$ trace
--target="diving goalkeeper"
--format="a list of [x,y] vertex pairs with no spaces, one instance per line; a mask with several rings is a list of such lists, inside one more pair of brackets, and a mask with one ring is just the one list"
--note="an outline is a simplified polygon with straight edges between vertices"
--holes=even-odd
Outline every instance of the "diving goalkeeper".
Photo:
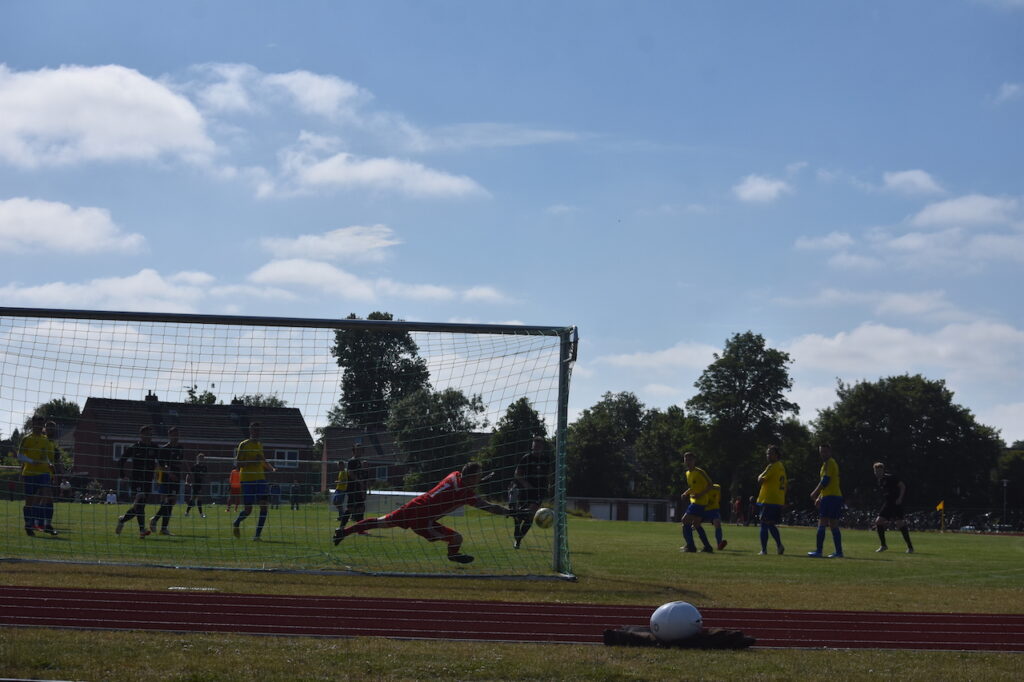
[[479,462],[468,462],[461,470],[450,473],[431,490],[416,497],[396,510],[377,518],[366,519],[346,528],[340,527],[335,531],[333,541],[336,546],[349,535],[379,528],[400,527],[410,529],[430,542],[443,541],[448,543],[448,560],[459,563],[471,563],[475,558],[461,552],[463,537],[458,532],[439,523],[438,519],[466,504],[473,506],[489,513],[508,516],[513,513],[507,508],[485,502],[478,497],[475,490],[481,479],[482,468]]

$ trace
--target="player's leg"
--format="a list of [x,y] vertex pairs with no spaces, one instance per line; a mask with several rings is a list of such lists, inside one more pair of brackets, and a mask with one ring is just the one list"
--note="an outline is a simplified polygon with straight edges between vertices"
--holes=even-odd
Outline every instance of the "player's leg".
[[684,514],[682,521],[682,532],[684,540],[684,544],[683,551],[688,552],[696,552],[696,549],[693,532],[693,524],[694,516],[690,514]]
[[875,527],[880,543],[879,547],[874,551],[878,552],[883,552],[888,549],[885,535],[887,526],[887,519],[880,514],[875,520]]
[[448,560],[458,563],[471,563],[475,558],[462,552],[463,536],[454,530],[438,523],[436,519],[431,519],[418,527],[413,528],[414,532],[431,542],[442,541],[448,543],[447,554]]
[[253,505],[257,501],[258,497],[252,483],[246,482],[242,484],[242,500],[243,508],[234,521],[232,530],[234,537],[240,538],[240,524],[251,514]]
[[906,553],[914,553],[914,548],[910,537],[909,528],[902,514],[902,509],[900,509],[897,517],[895,520],[894,525],[901,533],[906,544],[907,548]]
[[835,552],[829,558],[841,558],[845,555],[843,553],[841,533],[839,522],[839,517],[829,519],[829,523],[835,548]]
[[822,555],[826,530],[828,523],[828,519],[823,516],[819,516],[819,520],[816,533],[816,549],[813,551],[808,553],[809,556],[816,557],[821,557]]

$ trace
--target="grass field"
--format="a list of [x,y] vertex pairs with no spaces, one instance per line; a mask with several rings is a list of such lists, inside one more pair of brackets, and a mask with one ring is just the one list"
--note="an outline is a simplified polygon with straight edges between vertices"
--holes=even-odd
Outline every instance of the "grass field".
[[[412,597],[656,605],[680,598],[701,606],[906,611],[1024,613],[1024,537],[928,533],[915,535],[916,555],[905,555],[899,534],[891,535],[889,553],[874,554],[878,538],[869,531],[844,531],[847,560],[813,560],[804,556],[813,543],[813,528],[783,528],[787,555],[758,556],[757,529],[726,526],[727,550],[710,555],[680,555],[678,526],[671,524],[611,522],[571,519],[569,538],[577,582],[465,578],[391,578],[356,575],[314,575],[261,572],[203,571],[19,562],[0,565],[8,584],[164,590],[184,586],[253,593]],[[154,679],[213,680],[252,679],[255,668],[259,679],[334,679],[347,677],[386,679],[786,679],[816,675],[863,679],[885,676],[903,679],[1017,679],[1024,660],[1019,655],[946,652],[763,650],[736,652],[651,651],[597,647],[411,642],[369,639],[333,640],[8,629],[0,633],[0,670],[4,675],[72,679]],[[546,560],[551,554],[540,533],[527,550]],[[367,539],[365,551],[396,541],[397,537]],[[488,541],[469,536],[467,550]],[[489,553],[473,551],[485,562]],[[60,541],[38,537],[37,543]]]

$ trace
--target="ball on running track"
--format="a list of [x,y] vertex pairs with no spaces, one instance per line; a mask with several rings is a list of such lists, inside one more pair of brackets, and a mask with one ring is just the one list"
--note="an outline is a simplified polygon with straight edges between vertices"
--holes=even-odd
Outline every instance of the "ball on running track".
[[673,642],[688,638],[699,633],[702,628],[702,617],[698,609],[686,601],[676,601],[663,604],[655,610],[650,619],[650,628],[653,634],[662,642]]
[[549,508],[545,508],[541,507],[535,512],[534,519],[534,523],[541,528],[548,528],[553,525],[555,518],[555,513]]

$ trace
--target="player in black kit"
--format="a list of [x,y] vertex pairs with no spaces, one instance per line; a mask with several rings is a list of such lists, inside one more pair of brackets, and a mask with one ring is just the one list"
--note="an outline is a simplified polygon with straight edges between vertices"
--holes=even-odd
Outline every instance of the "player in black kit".
[[168,528],[169,523],[178,495],[180,478],[183,466],[184,452],[178,440],[178,427],[170,427],[167,431],[169,441],[160,448],[160,466],[157,470],[157,486],[161,505],[155,516],[150,519],[149,530],[153,533],[157,532],[157,522],[161,522],[160,535],[172,535]]
[[190,482],[190,495],[187,507],[184,516],[188,516],[193,506],[197,506],[201,518],[206,518],[202,505],[201,498],[202,487],[205,482],[205,478],[208,472],[208,468],[205,462],[205,455],[202,453],[198,453],[190,475],[187,480]]
[[[130,492],[133,497],[133,506],[122,516],[118,519],[115,532],[120,535],[124,524],[134,517],[138,520],[140,539],[152,533],[145,528],[145,511],[146,497],[151,491],[154,472],[160,461],[160,449],[152,440],[152,426],[142,426],[140,430],[140,440],[125,449],[120,462],[120,478],[130,480]],[[129,475],[124,474],[130,463]]]
[[873,466],[874,474],[877,480],[882,503],[875,525],[880,541],[880,545],[876,552],[885,552],[888,548],[886,542],[885,533],[887,526],[891,523],[896,528],[900,530],[907,545],[907,553],[913,553],[914,550],[904,518],[903,506],[906,493],[906,485],[901,479],[890,473],[886,473],[884,463],[876,462]]
[[547,491],[547,470],[544,454],[544,439],[540,437],[533,437],[530,452],[524,455],[514,471],[513,480],[509,490],[509,507],[512,511],[515,525],[513,548],[519,549],[522,541],[532,526],[534,514],[539,507]]

